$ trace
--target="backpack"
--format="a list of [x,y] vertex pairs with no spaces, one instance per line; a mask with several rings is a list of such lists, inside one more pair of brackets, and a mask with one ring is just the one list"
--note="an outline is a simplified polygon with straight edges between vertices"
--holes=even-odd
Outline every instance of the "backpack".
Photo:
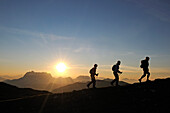
[[116,69],[116,65],[113,65],[112,70],[113,71],[117,70]]
[[143,68],[144,66],[144,60],[142,60],[141,63],[140,67]]
[[90,74],[94,73],[91,71],[93,71],[93,67],[89,72]]

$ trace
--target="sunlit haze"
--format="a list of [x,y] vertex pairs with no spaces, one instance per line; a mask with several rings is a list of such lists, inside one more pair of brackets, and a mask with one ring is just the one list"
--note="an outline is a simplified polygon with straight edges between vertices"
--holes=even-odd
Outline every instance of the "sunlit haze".
[[57,64],[56,68],[58,71],[59,72],[64,72],[66,69],[67,68],[65,64],[64,63],[61,63]]

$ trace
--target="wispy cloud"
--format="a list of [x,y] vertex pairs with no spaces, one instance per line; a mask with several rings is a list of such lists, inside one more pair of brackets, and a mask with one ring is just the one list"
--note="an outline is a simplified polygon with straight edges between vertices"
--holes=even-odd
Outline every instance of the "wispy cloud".
[[92,48],[86,47],[88,48],[82,47],[76,49],[72,52],[78,53],[83,52],[89,52],[93,50]]
[[119,55],[125,56],[130,55],[135,55],[135,53],[130,51],[128,51],[126,52]]
[[61,36],[53,34],[47,34],[39,32],[35,32],[27,30],[20,29],[16,28],[11,28],[0,26],[0,30],[3,30],[7,32],[18,34],[29,35],[35,37],[41,38],[44,42],[47,42],[47,40],[55,41],[56,40],[74,40],[75,38],[76,37],[71,37]]
[[49,39],[53,41],[58,40],[72,40],[76,38],[72,37],[59,36],[52,34],[47,34],[39,33],[39,37],[44,38],[42,39],[46,38],[44,39]]
[[164,57],[170,57],[170,55],[168,54],[154,54],[149,56],[152,58],[162,57],[160,58]]
[[165,2],[167,1],[157,0],[129,0],[127,1],[135,3],[138,7],[139,7],[143,8],[147,11],[145,12],[155,17],[156,18],[157,18],[162,21],[170,22],[170,18],[169,11],[170,3],[169,1]]
[[80,64],[78,65],[72,65],[67,68],[71,69],[78,69],[89,70],[90,67],[88,67]]
[[153,72],[158,73],[170,73],[170,67],[165,67],[167,68],[163,67],[152,67],[149,69]]
[[[120,71],[121,70],[125,72],[131,72],[135,73],[140,71],[140,68],[139,67],[135,67],[123,65],[121,65],[120,67]],[[110,65],[100,65],[100,69],[101,68],[106,71],[112,71],[111,68],[112,68],[112,64]]]
[[120,80],[122,80],[129,83],[133,83],[138,81],[138,79],[127,78],[123,78]]

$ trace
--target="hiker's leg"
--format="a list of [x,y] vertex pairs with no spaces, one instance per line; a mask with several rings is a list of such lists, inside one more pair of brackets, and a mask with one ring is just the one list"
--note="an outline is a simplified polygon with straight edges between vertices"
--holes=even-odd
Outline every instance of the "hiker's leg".
[[119,78],[118,74],[116,74],[115,78],[116,76],[115,80],[116,78],[116,86],[118,86]]
[[116,73],[113,73],[115,77],[115,78],[111,83],[112,86],[113,84],[116,80]]
[[140,80],[141,80],[145,77],[147,72],[145,71],[147,70],[144,70],[144,74],[141,76]]
[[93,88],[97,88],[95,87],[96,85],[96,81],[93,81]]
[[93,82],[93,80],[91,76],[91,83],[90,81],[87,85],[88,88]]
[[88,83],[87,86],[88,88],[92,83],[92,81]]
[[111,83],[112,85],[115,81],[115,79],[111,81]]
[[92,81],[93,83],[93,88],[95,88],[96,83],[95,76]]
[[148,71],[147,76],[147,82],[149,80],[150,74]]

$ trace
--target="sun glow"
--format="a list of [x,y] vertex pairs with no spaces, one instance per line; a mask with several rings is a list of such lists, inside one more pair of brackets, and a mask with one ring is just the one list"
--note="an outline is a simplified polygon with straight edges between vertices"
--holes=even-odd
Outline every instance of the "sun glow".
[[65,64],[63,63],[59,63],[56,67],[57,71],[60,72],[64,72],[66,69],[67,68]]

